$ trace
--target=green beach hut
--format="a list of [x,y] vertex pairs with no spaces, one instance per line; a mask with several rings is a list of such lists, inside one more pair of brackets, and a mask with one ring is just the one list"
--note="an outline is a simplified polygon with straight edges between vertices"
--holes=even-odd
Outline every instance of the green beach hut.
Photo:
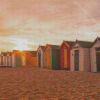
[[53,45],[47,44],[44,48],[43,50],[44,54],[43,53],[44,59],[44,66],[45,68],[56,69],[60,69],[60,56],[59,45]]

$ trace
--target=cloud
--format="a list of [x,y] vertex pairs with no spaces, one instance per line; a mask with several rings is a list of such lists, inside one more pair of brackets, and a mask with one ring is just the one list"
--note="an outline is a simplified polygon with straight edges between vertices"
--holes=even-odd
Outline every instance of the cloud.
[[[0,39],[5,47],[6,45],[7,47],[6,42],[11,43],[12,46],[16,44],[15,42],[17,42],[18,38],[21,40],[25,39],[29,41],[30,43],[26,44],[31,48],[35,42],[36,46],[40,44],[41,45],[46,45],[46,43],[54,44],[55,43],[59,44],[64,40],[76,40],[76,38],[79,39],[86,39],[91,40],[95,38],[91,35],[86,35],[86,33],[92,34],[90,33],[96,33],[95,36],[97,35],[100,36],[100,32],[99,28],[100,22],[100,14],[98,8],[99,10],[99,1],[97,0],[72,0],[3,0],[1,1],[0,2]],[[8,41],[4,41],[7,40],[8,38]],[[35,47],[34,47],[35,49],[37,48]]]

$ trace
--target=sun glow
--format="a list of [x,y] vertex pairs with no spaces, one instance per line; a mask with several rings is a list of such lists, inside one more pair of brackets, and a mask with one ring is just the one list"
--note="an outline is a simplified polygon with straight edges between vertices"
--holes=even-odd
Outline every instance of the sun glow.
[[17,50],[23,51],[24,50],[29,50],[29,47],[25,44],[29,44],[27,40],[25,39],[17,39],[16,43],[15,41],[16,46],[12,49]]
[[23,51],[24,50],[29,50],[28,45],[27,47],[24,43],[23,45],[18,45],[12,49],[17,50]]

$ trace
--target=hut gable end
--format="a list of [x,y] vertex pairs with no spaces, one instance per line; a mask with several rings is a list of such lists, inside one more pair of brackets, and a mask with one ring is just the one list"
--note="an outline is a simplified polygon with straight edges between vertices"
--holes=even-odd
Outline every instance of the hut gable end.
[[98,47],[99,44],[100,46],[100,41],[96,41],[94,45],[92,46],[94,47]]
[[63,42],[59,48],[60,49],[64,47],[62,46],[66,46],[65,45],[69,47],[70,47],[64,40]]
[[38,47],[37,51],[42,50],[42,52],[45,46],[38,45],[40,46]]
[[80,47],[80,46],[77,42],[74,46],[74,48]]
[[79,47],[86,48],[90,48],[93,42],[86,41],[82,41],[76,40],[76,41],[73,45],[71,49],[75,46],[76,42],[77,43],[81,46]]
[[44,47],[43,51],[45,51],[46,48],[49,48],[51,51],[52,49],[48,44]]

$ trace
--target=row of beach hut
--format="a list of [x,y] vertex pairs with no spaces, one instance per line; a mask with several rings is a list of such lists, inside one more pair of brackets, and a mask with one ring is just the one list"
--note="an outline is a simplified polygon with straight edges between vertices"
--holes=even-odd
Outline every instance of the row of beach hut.
[[86,41],[82,41],[76,40],[75,42],[73,41],[63,41],[61,45],[52,45],[48,44],[45,46],[39,46],[37,52],[37,66],[39,67],[43,67],[53,69],[69,69],[71,71],[88,71],[95,72],[100,71],[100,37],[98,37],[92,42]]
[[12,67],[27,66],[35,66],[36,68],[37,64],[37,54],[36,53],[38,52],[34,51],[25,51],[13,50],[13,52],[1,52],[0,59],[0,66],[5,67],[3,66],[8,67]]
[[78,41],[80,40],[72,41],[63,41],[61,45],[54,45],[48,44],[45,46],[39,46],[37,50],[38,51],[25,51],[13,50],[13,52],[1,52],[0,59],[0,65],[3,66],[10,66],[14,67],[23,66],[30,66],[41,67],[53,69],[67,69],[71,71],[88,71],[95,72],[100,71],[100,37],[98,37],[93,41],[95,42],[83,41]]

